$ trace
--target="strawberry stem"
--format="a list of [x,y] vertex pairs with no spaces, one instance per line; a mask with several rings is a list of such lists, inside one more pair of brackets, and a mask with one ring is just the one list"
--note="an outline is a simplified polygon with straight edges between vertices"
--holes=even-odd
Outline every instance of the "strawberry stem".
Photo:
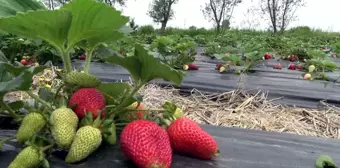
[[36,100],[44,106],[50,109],[53,109],[51,105],[47,102],[41,99],[31,91],[26,91],[27,94],[31,97]]
[[21,120],[20,119],[20,118],[10,106],[7,106],[9,105],[2,100],[0,100],[0,104],[2,107],[6,107],[4,108],[9,112],[7,113],[17,121]]
[[12,140],[17,138],[15,137],[7,137],[9,138],[5,138],[0,141],[0,146],[7,142]]
[[[133,89],[125,99],[117,106],[115,106],[114,110],[110,111],[113,112],[120,112],[124,107],[130,99],[131,98],[136,94],[134,93],[137,93],[140,88],[145,84],[143,83],[138,83],[140,84],[135,85]],[[110,115],[113,113],[109,114]]]
[[53,148],[54,144],[55,143],[51,144],[47,146],[41,148],[40,150],[43,152],[44,152],[52,148]]
[[94,49],[95,48],[87,50],[86,51],[86,55],[85,53],[86,57],[85,62],[84,73],[88,74],[89,72],[91,61]]
[[72,71],[71,60],[69,56],[69,52],[68,51],[70,50],[60,49],[59,50],[60,54],[62,58],[63,64],[65,71],[66,74]]

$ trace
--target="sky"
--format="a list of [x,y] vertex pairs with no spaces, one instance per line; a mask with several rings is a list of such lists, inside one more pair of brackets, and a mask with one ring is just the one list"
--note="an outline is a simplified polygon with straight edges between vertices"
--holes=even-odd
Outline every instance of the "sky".
[[[320,29],[328,31],[340,32],[340,21],[337,16],[340,16],[337,9],[340,5],[340,0],[322,0],[322,4],[320,0],[306,0],[307,2],[306,6],[298,10],[296,13],[298,20],[292,23],[291,23],[290,27],[301,26],[308,26],[312,28]],[[213,26],[213,23],[209,23],[204,17],[201,11],[201,7],[209,0],[180,0],[177,4],[173,5],[173,10],[175,11],[175,15],[174,19],[168,22],[168,26],[182,28],[187,28],[191,26],[210,28]],[[139,25],[148,25],[150,24],[160,28],[160,26],[153,22],[151,18],[146,14],[148,10],[149,5],[152,0],[129,0],[126,5],[126,7],[122,10],[124,15],[129,16],[135,18],[135,22]],[[231,21],[231,26],[235,28],[244,28],[244,24],[241,23],[246,20],[252,20],[253,18],[257,18],[257,16],[253,16],[245,15],[246,11],[252,6],[258,4],[258,0],[254,0],[254,2],[250,2],[252,0],[243,0],[248,2],[244,2],[238,6],[234,10],[233,17]],[[259,29],[265,29],[269,24],[265,21],[261,21]]]

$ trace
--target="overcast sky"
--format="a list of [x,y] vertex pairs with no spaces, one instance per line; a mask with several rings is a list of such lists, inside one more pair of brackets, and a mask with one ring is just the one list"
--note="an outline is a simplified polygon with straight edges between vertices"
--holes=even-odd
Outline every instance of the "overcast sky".
[[[298,20],[290,25],[293,26],[304,25],[325,30],[336,31],[340,31],[340,24],[338,8],[340,7],[340,0],[308,0],[306,7],[302,8],[297,12]],[[191,26],[210,28],[212,24],[205,20],[204,16],[202,15],[201,8],[207,0],[180,0],[177,4],[173,6],[175,13],[175,17],[173,20],[169,21],[168,26],[174,27],[187,28]],[[144,25],[151,24],[157,26],[152,20],[151,18],[146,15],[149,5],[152,0],[129,0],[126,7],[123,10],[124,15],[133,17],[138,25]],[[250,7],[257,4],[256,0],[253,3],[248,0],[248,3],[243,2],[242,4],[235,8],[231,27],[242,27],[242,21],[246,20],[246,15],[244,14],[247,10]],[[264,28],[266,27],[266,22],[262,21],[261,23],[261,27]]]

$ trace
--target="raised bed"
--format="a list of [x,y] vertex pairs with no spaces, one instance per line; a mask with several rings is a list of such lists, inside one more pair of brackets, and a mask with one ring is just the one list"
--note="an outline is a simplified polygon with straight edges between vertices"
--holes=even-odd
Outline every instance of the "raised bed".
[[[311,81],[302,79],[301,72],[288,70],[274,70],[271,68],[261,67],[263,68],[254,68],[255,72],[246,75],[242,77],[242,81],[245,88],[249,90],[268,92],[269,99],[282,98],[275,101],[275,102],[286,105],[310,108],[318,108],[321,100],[325,100],[329,103],[335,105],[340,105],[340,84],[331,82],[317,80]],[[215,68],[215,64],[201,62],[197,62],[197,65],[201,68],[197,71],[189,71],[188,76],[185,77],[180,88],[184,91],[190,91],[195,88],[203,92],[213,93],[230,91],[236,89],[240,76],[236,74],[220,74]],[[103,63],[92,63],[90,72],[101,78],[102,81],[110,82],[122,80],[123,81],[130,81],[130,74],[123,68],[109,64]],[[163,80],[155,80],[151,82],[163,85],[169,85],[170,83]],[[77,61],[72,65],[80,69],[83,65],[83,62]]]
[[[220,157],[213,161],[203,161],[178,155],[174,155],[172,168],[292,168],[296,167],[303,168],[312,168],[317,157],[321,154],[327,154],[333,157],[338,164],[340,162],[340,154],[338,150],[340,147],[340,142],[335,140],[316,137],[300,136],[291,134],[270,132],[244,129],[234,128],[227,128],[204,125],[201,127],[214,136],[219,146],[221,153]],[[131,162],[126,160],[121,152],[118,145],[112,146],[102,145],[102,147],[94,153],[87,159],[81,163],[69,165],[62,161],[65,156],[64,152],[56,151],[49,158],[51,168],[63,168],[67,167],[82,168],[112,167],[131,168],[135,167]],[[0,167],[7,167],[10,162],[14,159],[18,152],[17,144],[13,142],[9,144],[4,145],[3,149],[0,153]],[[0,138],[7,136],[11,136],[15,135],[15,131],[9,130],[0,130]]]

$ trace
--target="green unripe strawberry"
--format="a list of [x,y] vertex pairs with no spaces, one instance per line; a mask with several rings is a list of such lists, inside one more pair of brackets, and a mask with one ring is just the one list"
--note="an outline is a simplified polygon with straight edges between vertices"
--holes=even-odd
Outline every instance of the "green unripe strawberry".
[[42,160],[40,155],[41,155],[40,151],[38,149],[31,146],[27,146],[29,147],[24,148],[9,165],[8,168],[34,168],[38,167]]
[[76,85],[83,88],[93,88],[99,86],[101,83],[100,79],[97,77],[93,75],[85,73],[79,72],[71,72],[66,75],[66,77],[65,82],[71,84]]
[[47,122],[42,114],[34,112],[30,113],[24,117],[16,135],[16,138],[18,142],[23,143],[28,140],[44,128]]
[[101,131],[98,129],[94,127],[90,126],[87,125],[82,127],[78,130],[70,148],[65,160],[68,163],[73,163],[78,162],[86,158],[97,149],[101,145],[102,139]]
[[64,107],[60,107],[52,112],[50,116],[51,130],[52,135],[56,143],[60,148],[67,149],[70,147],[75,136],[78,125],[79,120],[77,116],[72,110],[72,109]]

